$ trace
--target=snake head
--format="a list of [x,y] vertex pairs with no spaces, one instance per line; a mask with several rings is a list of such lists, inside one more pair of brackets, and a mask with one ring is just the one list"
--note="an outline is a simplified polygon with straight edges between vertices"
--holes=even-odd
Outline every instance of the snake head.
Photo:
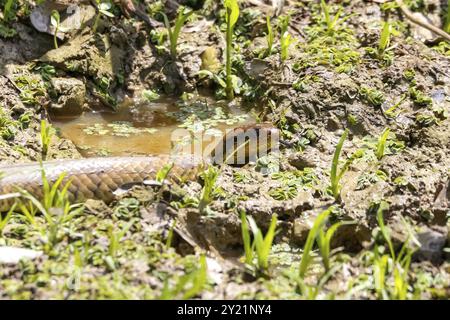
[[212,161],[216,164],[244,165],[250,162],[255,162],[258,158],[266,155],[270,152],[278,150],[278,146],[280,134],[278,129],[270,123],[259,123],[235,128],[227,131],[220,142],[216,146],[211,154]]

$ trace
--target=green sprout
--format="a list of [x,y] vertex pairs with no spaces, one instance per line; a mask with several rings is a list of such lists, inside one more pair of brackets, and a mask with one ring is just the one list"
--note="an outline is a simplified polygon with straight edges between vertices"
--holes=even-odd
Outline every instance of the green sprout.
[[216,182],[220,172],[216,167],[210,166],[201,175],[204,181],[204,187],[203,187],[198,207],[200,212],[203,214],[205,213],[208,206],[212,201],[216,190]]
[[13,203],[15,204],[12,206],[4,217],[0,214],[0,237],[4,236],[3,235],[3,231],[6,226],[11,218],[12,214],[14,211],[17,205],[17,203]]
[[207,273],[207,264],[206,257],[203,253],[199,258],[198,267],[192,271],[178,278],[176,282],[171,285],[168,278],[164,281],[164,284],[161,295],[158,299],[163,300],[186,299],[190,299],[200,294],[206,285],[208,280]]
[[385,128],[380,137],[377,144],[376,155],[378,160],[380,160],[384,157],[385,153],[386,144],[388,137],[390,133],[390,129],[389,128]]
[[[262,232],[252,217],[247,217],[245,211],[241,211],[241,226],[245,255],[245,263],[251,267],[253,264],[254,256],[256,255],[256,266],[259,271],[264,272],[268,270],[269,264],[269,257],[276,232],[277,216],[273,214],[268,231],[264,237]],[[252,231],[254,242],[251,245],[250,236],[250,230]]]
[[237,0],[224,0],[224,4],[226,11],[226,21],[227,25],[226,36],[226,95],[229,100],[234,100],[234,92],[232,76],[232,44],[234,29],[234,27],[239,17],[239,6]]
[[95,0],[97,5],[97,9],[98,11],[94,21],[93,28],[92,26],[93,33],[96,33],[100,19],[102,15],[112,18],[114,17],[114,14],[110,11],[112,7],[112,5],[110,1]]
[[[22,200],[19,204],[20,211],[31,224],[39,229],[45,240],[45,251],[49,252],[56,244],[62,240],[61,236],[61,231],[63,224],[71,220],[82,212],[83,208],[81,204],[71,204],[69,200],[69,188],[71,184],[70,180],[64,183],[67,174],[61,174],[55,182],[51,183],[47,178],[44,169],[42,169],[42,199],[40,200],[25,190],[19,190]],[[41,213],[44,217],[48,225],[48,228],[39,228],[35,218],[37,212]]]
[[[302,280],[305,276],[307,271],[313,260],[312,251],[315,242],[321,230],[325,224],[329,215],[330,215],[334,207],[331,207],[319,214],[315,220],[313,225],[308,234],[307,239],[304,246],[300,264],[299,269],[299,276]],[[326,239],[321,239],[323,247],[325,245],[323,240]]]
[[264,57],[267,57],[271,55],[273,50],[274,39],[274,35],[273,30],[271,23],[270,16],[268,16],[266,17],[267,23],[266,21],[267,27],[267,35],[266,33],[267,48],[264,54]]
[[[402,221],[408,234],[407,238],[404,242],[400,250],[397,255],[390,235],[390,231],[384,222],[383,212],[389,209],[389,205],[386,201],[381,201],[378,206],[376,217],[380,232],[388,247],[389,254],[383,254],[384,251],[382,246],[375,245],[373,254],[374,258],[373,260],[374,288],[379,299],[390,299],[403,300],[407,298],[409,283],[409,277],[408,272],[410,267],[412,256],[415,250],[410,245],[411,240],[416,245],[421,245],[414,236],[410,225],[402,217]],[[392,284],[386,277],[389,271],[393,279]]]
[[54,46],[56,50],[58,47],[57,35],[60,29],[60,15],[58,11],[57,10],[53,10],[51,13],[51,23],[55,29],[54,32]]
[[42,155],[42,160],[44,160],[45,162],[48,152],[50,143],[53,133],[52,127],[48,123],[46,120],[41,120],[41,126],[40,135],[42,151],[41,153]]
[[15,1],[16,0],[7,0],[4,6],[3,13],[3,18],[6,23],[9,20],[13,14],[12,13],[12,8]]
[[450,33],[450,0],[448,0],[447,3],[447,10],[445,22],[444,27],[444,31],[448,33]]
[[333,236],[338,229],[340,227],[344,225],[354,223],[352,222],[346,222],[342,221],[334,224],[325,231],[324,229],[324,225],[320,228],[317,237],[317,243],[322,259],[325,270],[328,271],[331,269],[331,240]]
[[134,218],[126,225],[121,229],[117,230],[112,224],[108,228],[108,239],[109,237],[108,255],[104,259],[107,266],[110,270],[116,270],[116,263],[115,261],[118,255],[121,246],[119,245],[129,230],[135,222]]
[[283,62],[287,60],[289,55],[289,49],[290,45],[294,43],[294,39],[292,37],[288,32],[288,28],[290,20],[290,16],[285,16],[287,17],[282,18],[280,22],[281,28],[281,36],[280,40],[281,52],[281,61]]
[[344,22],[348,17],[340,20],[340,18],[342,14],[342,7],[340,7],[334,16],[334,17],[331,16],[330,11],[330,6],[323,0],[321,0],[321,7],[323,15],[327,28],[327,30],[329,34],[333,34],[337,29],[338,24]]
[[172,29],[169,20],[166,14],[162,13],[164,19],[164,23],[167,30],[169,36],[170,46],[170,52],[173,59],[176,59],[177,55],[177,48],[178,40],[180,33],[181,29],[187,20],[193,13],[193,11],[189,10],[182,6],[181,6],[178,11],[177,17],[175,21],[175,25]]
[[346,129],[342,135],[336,147],[332,162],[330,174],[330,178],[331,182],[330,189],[333,196],[336,200],[339,198],[341,188],[340,181],[342,177],[347,170],[350,163],[346,162],[339,172],[338,171],[339,160],[342,148],[345,141],[348,135],[348,129]]
[[388,48],[390,43],[391,29],[391,24],[387,21],[385,21],[383,25],[383,26],[379,42],[378,46],[379,54],[382,55]]

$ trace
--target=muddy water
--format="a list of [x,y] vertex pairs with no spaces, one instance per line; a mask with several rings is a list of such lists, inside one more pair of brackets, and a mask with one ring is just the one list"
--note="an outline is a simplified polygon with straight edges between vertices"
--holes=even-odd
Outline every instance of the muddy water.
[[[86,157],[105,156],[147,155],[158,154],[168,154],[180,149],[179,143],[173,142],[176,134],[179,139],[179,134],[181,121],[175,118],[173,114],[180,110],[175,100],[165,99],[158,102],[136,106],[129,102],[120,106],[118,113],[110,110],[101,110],[85,112],[80,116],[74,117],[52,116],[51,119],[54,126],[58,129],[61,136],[71,140],[78,148],[81,154]],[[222,132],[235,127],[256,122],[249,116],[245,116],[245,120],[229,125],[221,123],[214,127]],[[244,115],[245,111],[237,108],[227,110],[231,116]],[[213,137],[208,134],[204,136],[206,141],[213,141]],[[202,149],[207,148],[204,143]],[[188,132],[182,131],[186,136]]]

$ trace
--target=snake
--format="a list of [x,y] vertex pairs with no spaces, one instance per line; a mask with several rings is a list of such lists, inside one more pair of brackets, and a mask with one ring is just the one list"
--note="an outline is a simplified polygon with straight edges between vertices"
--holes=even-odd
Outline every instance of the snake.
[[[80,203],[90,199],[101,200],[109,204],[117,198],[117,191],[133,185],[145,185],[155,181],[157,173],[167,165],[171,167],[166,179],[175,182],[194,180],[198,178],[199,174],[209,165],[226,165],[230,155],[235,155],[237,150],[242,149],[245,155],[244,164],[259,156],[263,149],[265,153],[274,149],[274,142],[279,133],[278,129],[269,123],[261,123],[234,128],[226,133],[213,151],[209,155],[200,157],[190,154],[182,155],[158,154],[160,155],[138,156],[106,157],[63,160],[58,160],[0,166],[0,212],[8,211],[14,204],[17,196],[25,191],[37,199],[42,200],[44,193],[44,184],[45,180],[51,185],[62,178],[59,188],[63,189],[67,184],[67,196],[70,201]],[[246,143],[252,133],[258,138],[252,143]],[[245,144],[252,146],[242,148]],[[220,155],[216,150],[220,150]]]

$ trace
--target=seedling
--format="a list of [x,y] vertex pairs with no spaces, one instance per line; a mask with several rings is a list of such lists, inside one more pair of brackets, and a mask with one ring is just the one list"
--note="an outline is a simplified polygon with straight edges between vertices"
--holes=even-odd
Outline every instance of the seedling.
[[403,94],[399,100],[398,102],[397,102],[391,107],[384,112],[386,116],[392,118],[396,118],[401,111],[396,112],[397,109],[406,98],[406,94]]
[[170,285],[168,277],[164,282],[164,284],[161,295],[159,299],[163,300],[186,299],[190,299],[200,294],[203,290],[207,283],[207,264],[206,257],[203,253],[199,259],[199,267],[196,269],[184,275],[177,279],[177,282],[172,285]]
[[385,21],[383,25],[378,47],[379,53],[381,55],[385,53],[388,48],[390,43],[391,29],[391,24],[387,21]]
[[340,196],[340,192],[341,188],[340,181],[342,177],[347,170],[350,163],[346,162],[339,172],[338,168],[339,164],[339,160],[343,145],[348,135],[348,129],[346,129],[340,139],[336,147],[332,162],[330,174],[331,185],[330,186],[331,192],[333,196],[337,201]]
[[177,17],[175,21],[175,27],[171,28],[169,20],[166,14],[162,13],[164,19],[164,23],[167,30],[169,36],[170,46],[170,52],[173,59],[176,59],[177,55],[177,48],[178,40],[180,33],[181,29],[187,20],[193,13],[194,11],[188,10],[184,7],[180,7],[178,11]]
[[165,245],[167,250],[172,246],[173,238],[174,234],[174,230],[176,226],[176,220],[173,220],[170,226],[166,241]]
[[271,55],[272,53],[274,40],[274,36],[273,29],[271,23],[270,16],[268,16],[266,17],[267,23],[266,21],[267,27],[267,35],[266,33],[267,48],[264,54],[265,57],[267,57]]
[[[414,252],[410,245],[411,239],[416,245],[420,245],[414,236],[411,228],[403,218],[402,221],[405,225],[405,229],[409,234],[398,254],[395,252],[393,243],[390,236],[390,231],[384,222],[383,212],[389,208],[388,202],[381,201],[377,210],[377,220],[380,231],[388,247],[389,254],[382,254],[384,248],[375,244],[374,251],[373,269],[374,277],[374,284],[375,290],[379,299],[406,299],[409,285],[408,281],[409,277],[408,273],[410,266],[412,255]],[[390,273],[393,279],[393,284],[389,282],[386,276]]]
[[325,270],[328,271],[331,269],[331,240],[333,236],[340,226],[351,224],[355,222],[346,222],[342,221],[334,224],[329,228],[325,232],[323,224],[318,233],[317,239],[317,243],[322,259]]
[[55,29],[54,32],[54,46],[56,50],[58,47],[57,35],[60,29],[60,15],[58,11],[57,10],[53,10],[51,13],[51,23]]
[[283,62],[287,60],[289,55],[289,49],[290,45],[294,43],[294,41],[292,37],[288,32],[288,28],[290,20],[290,16],[286,16],[280,20],[281,30],[280,46],[281,48],[281,61]]
[[[265,237],[264,237],[262,232],[252,217],[247,217],[243,210],[241,213],[241,227],[244,245],[245,255],[245,260],[246,264],[252,266],[254,258],[256,254],[256,264],[255,266],[259,271],[264,272],[268,270],[269,264],[269,255],[271,251],[272,245],[276,232],[277,216],[273,214],[270,225]],[[250,246],[250,229],[252,232],[254,241]]]
[[330,13],[330,8],[324,0],[321,0],[321,7],[324,19],[327,27],[327,33],[332,34],[339,29],[338,28],[339,23],[343,23],[348,17],[341,19],[340,18],[342,14],[342,7],[340,7],[334,16],[333,18]]
[[447,10],[446,17],[445,21],[444,30],[445,31],[448,33],[450,33],[450,0],[448,0],[447,3]]
[[46,120],[41,120],[41,128],[40,133],[42,152],[41,150],[42,160],[44,160],[45,161],[47,156],[50,143],[53,133],[53,131],[51,127]]
[[3,13],[3,18],[5,22],[9,21],[12,15],[12,7],[15,1],[16,0],[7,0],[4,6]]
[[8,213],[4,217],[4,219],[0,213],[0,237],[4,236],[3,235],[3,231],[6,226],[11,218],[12,214],[14,211],[17,205],[17,203],[16,203],[9,209]]
[[116,269],[116,265],[115,261],[118,255],[120,248],[120,243],[123,239],[131,227],[135,222],[134,218],[126,225],[120,230],[116,230],[114,226],[110,225],[108,229],[108,236],[109,240],[108,253],[109,255],[105,257],[105,262],[109,269],[114,270]]
[[114,13],[110,12],[112,5],[110,1],[95,0],[97,4],[97,9],[98,11],[96,16],[94,22],[92,29],[93,33],[96,33],[100,19],[102,15],[112,18],[114,17]]
[[[308,234],[307,239],[304,246],[300,264],[299,269],[299,273],[300,279],[304,279],[307,271],[313,260],[312,251],[315,242],[321,230],[325,224],[329,215],[330,215],[334,208],[335,207],[331,207],[319,214],[315,220],[313,225],[311,229]],[[323,239],[321,239],[323,246],[324,244]]]
[[[46,177],[44,169],[42,169],[42,201],[38,199],[25,190],[19,190],[22,200],[19,204],[19,208],[28,221],[34,226],[37,227],[46,240],[44,248],[47,252],[53,248],[55,244],[60,241],[59,234],[63,224],[69,221],[83,210],[82,205],[76,204],[72,205],[68,198],[68,192],[71,182],[67,181],[64,185],[65,174],[60,175],[58,179],[51,185]],[[48,228],[40,228],[36,222],[35,218],[36,212],[40,212],[44,217],[48,225]]]
[[232,44],[234,29],[234,27],[239,17],[239,6],[237,0],[224,0],[224,4],[226,11],[226,21],[227,25],[226,36],[226,95],[229,101],[234,99],[234,91],[232,77]]
[[200,201],[198,206],[200,213],[204,214],[209,204],[212,202],[214,194],[217,188],[215,187],[217,179],[219,175],[219,169],[210,165],[207,170],[204,171],[201,175],[204,181],[204,186],[202,190]]
[[378,160],[380,160],[384,157],[385,153],[386,144],[388,137],[390,133],[390,129],[389,128],[385,128],[378,141],[377,146],[376,155]]

